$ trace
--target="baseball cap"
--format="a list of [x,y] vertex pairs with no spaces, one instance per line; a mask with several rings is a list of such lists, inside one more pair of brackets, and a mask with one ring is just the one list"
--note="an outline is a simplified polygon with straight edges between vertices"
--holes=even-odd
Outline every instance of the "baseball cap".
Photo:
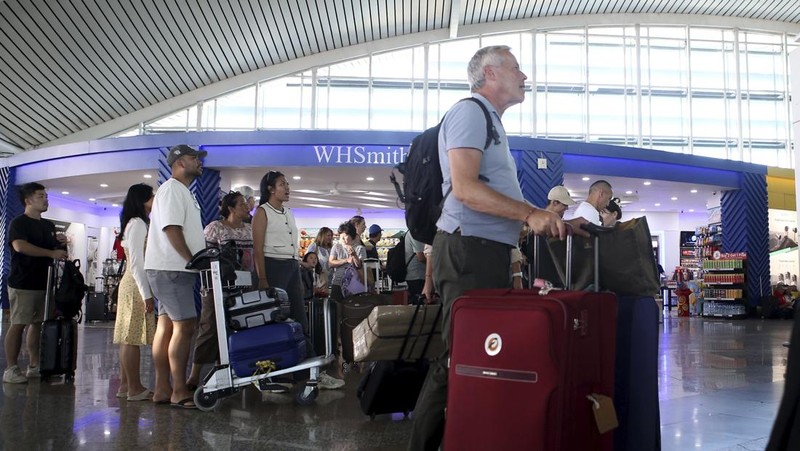
[[377,234],[382,232],[383,230],[379,225],[375,224],[374,224],[369,227],[369,232],[368,230],[369,236],[377,235]]
[[180,144],[170,148],[167,158],[167,164],[171,167],[177,159],[185,155],[203,157],[207,155],[207,151],[200,151],[194,148],[184,144]]
[[548,200],[554,200],[568,206],[574,205],[576,203],[570,196],[569,192],[565,187],[561,186],[556,186],[549,191],[548,196]]

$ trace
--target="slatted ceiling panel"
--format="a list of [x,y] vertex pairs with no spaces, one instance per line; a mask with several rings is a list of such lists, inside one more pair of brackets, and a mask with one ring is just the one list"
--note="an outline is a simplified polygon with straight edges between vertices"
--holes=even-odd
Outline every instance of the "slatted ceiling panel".
[[242,17],[242,4],[238,2],[221,2],[217,4],[222,14],[216,17],[225,36],[231,47],[238,50],[237,59],[240,54],[239,65],[242,69],[242,73],[252,71],[261,67],[259,63],[256,59],[254,49],[251,48],[252,42],[252,35],[246,32],[246,25]]
[[67,51],[76,48],[80,50],[72,52],[80,65],[79,74],[82,78],[81,84],[93,86],[99,97],[101,106],[106,114],[105,120],[122,115],[129,111],[135,111],[143,106],[137,102],[135,107],[131,102],[131,95],[126,86],[117,79],[116,72],[111,68],[116,65],[112,62],[103,60],[109,54],[103,50],[92,30],[78,10],[65,11],[61,9],[58,2],[53,2],[51,12],[59,18],[66,35],[61,38],[67,43]]
[[276,2],[269,2],[263,6],[264,16],[265,22],[270,34],[271,39],[276,43],[276,49],[278,53],[277,62],[285,62],[295,58],[295,54],[291,45],[291,36],[287,36],[287,31],[280,15],[280,11],[277,10]]
[[291,10],[290,14],[298,35],[302,47],[302,51],[304,56],[312,55],[321,51],[316,40],[313,28],[311,16],[308,10],[308,3],[296,0],[288,0]]
[[381,34],[381,22],[378,10],[378,2],[367,0],[365,3],[367,14],[365,21],[368,25],[369,32],[364,34],[368,40],[378,40]]
[[369,41],[366,25],[367,17],[369,13],[368,9],[359,1],[350,1],[349,4],[351,18],[350,19],[350,25],[353,29],[356,39],[359,44],[364,43]]
[[[63,30],[57,29],[53,31],[43,19],[39,19],[47,29],[43,31],[38,28],[26,11],[21,11],[21,17],[17,15],[17,39],[23,40],[15,47],[11,47],[11,54],[21,66],[16,75],[22,77],[41,77],[48,81],[48,88],[45,95],[59,96],[64,95],[71,97],[80,109],[79,114],[75,119],[78,127],[91,126],[99,121],[102,113],[98,112],[99,108],[91,97],[83,90],[91,88],[81,86],[77,80],[76,71],[69,63],[64,56],[47,38],[51,38],[63,47],[58,34]],[[18,82],[19,86],[25,86],[25,82]]]
[[[163,16],[162,11],[157,8],[146,10],[154,32],[155,39],[162,43],[161,48],[168,58],[185,86],[186,92],[219,80],[213,71],[197,60],[197,51],[185,41],[185,37],[171,19],[170,15]],[[165,6],[160,2],[156,2],[161,7]]]
[[262,64],[265,66],[277,64],[276,57],[278,53],[277,48],[268,28],[265,21],[264,11],[261,5],[258,1],[251,0],[247,3],[248,7],[244,9],[243,13],[247,19],[250,26],[250,30],[254,37],[255,42],[261,54],[262,60]]
[[202,34],[206,36],[209,47],[219,62],[224,75],[222,78],[232,77],[241,73],[242,70],[237,59],[237,49],[232,48],[220,26],[219,21],[221,18],[216,17],[221,14],[211,7],[212,2],[202,1],[197,2],[189,2],[196,20],[199,20],[202,25],[195,31],[195,35]]
[[186,88],[180,76],[173,67],[173,62],[166,58],[161,48],[162,43],[156,40],[153,35],[152,24],[143,22],[138,12],[140,5],[134,5],[127,2],[123,2],[115,11],[120,21],[130,38],[129,48],[141,58],[146,70],[152,71],[154,83],[160,84],[162,92],[167,99],[181,94]]
[[346,37],[346,45],[356,45],[362,42],[358,33],[358,27],[355,20],[353,8],[351,1],[344,1],[340,2],[336,2],[337,16],[339,19],[341,28]]
[[133,37],[121,22],[118,14],[120,9],[114,10],[107,2],[99,1],[92,12],[101,30],[113,44],[106,47],[110,57],[122,65],[122,71],[134,80],[140,92],[140,100],[146,104],[152,104],[165,100],[168,96],[155,72],[144,59],[142,53],[134,43]]
[[26,80],[33,83],[20,84],[13,81],[6,76],[5,72],[12,72],[11,65],[0,68],[0,87],[4,87],[0,92],[0,105],[4,105],[8,112],[9,118],[12,114],[15,120],[7,119],[1,123],[7,126],[16,125],[20,127],[32,127],[42,136],[59,137],[80,129],[81,128],[62,112],[67,110],[62,102],[49,96],[45,98],[42,94],[44,90],[36,80],[30,77]]
[[114,56],[111,51],[118,52],[119,48],[124,48],[120,42],[116,42],[111,38],[117,36],[113,29],[110,37],[108,33],[110,28],[103,14],[92,14],[83,3],[75,4],[77,15],[84,21],[83,25],[86,31],[91,33],[96,41],[92,46],[99,59],[103,61],[110,73],[109,77],[112,81],[123,93],[126,112],[140,109],[155,101],[155,99],[125,58]]
[[[40,111],[45,111],[57,118],[64,118],[61,122],[70,132],[77,131],[87,125],[65,105],[69,102],[69,96],[74,94],[67,90],[61,79],[53,74],[49,66],[37,61],[45,52],[35,53],[27,46],[27,42],[36,43],[34,39],[26,34],[21,38],[17,31],[26,31],[21,28],[12,28],[5,23],[0,23],[0,29],[6,30],[6,36],[11,39],[4,41],[10,45],[4,49],[2,60],[8,63],[0,66],[0,71],[3,75],[2,84],[9,95],[18,96],[21,102],[7,102],[6,107],[17,106],[27,111],[21,115],[33,117]],[[19,47],[10,46],[12,38],[20,42]],[[37,66],[29,60],[28,56],[35,59]],[[48,122],[54,120],[47,117]],[[37,123],[37,128],[43,124]]]

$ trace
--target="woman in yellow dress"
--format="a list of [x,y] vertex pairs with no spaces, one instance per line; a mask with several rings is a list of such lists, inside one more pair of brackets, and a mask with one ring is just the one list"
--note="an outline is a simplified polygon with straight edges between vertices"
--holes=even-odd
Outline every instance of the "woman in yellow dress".
[[144,269],[144,254],[149,222],[149,217],[154,197],[153,188],[145,184],[136,184],[129,188],[120,216],[121,221],[120,236],[126,257],[126,270],[120,282],[118,293],[117,310],[113,342],[120,345],[121,384],[116,397],[125,398],[129,401],[144,401],[152,398],[152,392],[142,384],[140,376],[140,347],[152,344],[155,331],[154,300]]

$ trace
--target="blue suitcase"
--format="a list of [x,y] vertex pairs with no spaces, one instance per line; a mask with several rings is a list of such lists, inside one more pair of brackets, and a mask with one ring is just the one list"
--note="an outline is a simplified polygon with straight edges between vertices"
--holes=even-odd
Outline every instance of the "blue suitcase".
[[256,370],[256,361],[269,360],[274,362],[279,370],[294,366],[306,358],[306,342],[301,324],[297,322],[280,322],[239,331],[230,335],[228,339],[231,366],[238,377],[246,377],[252,375]]
[[615,373],[614,403],[619,425],[614,432],[614,451],[661,450],[659,401],[658,394],[658,351],[659,337],[658,308],[652,296],[619,296],[618,303]]

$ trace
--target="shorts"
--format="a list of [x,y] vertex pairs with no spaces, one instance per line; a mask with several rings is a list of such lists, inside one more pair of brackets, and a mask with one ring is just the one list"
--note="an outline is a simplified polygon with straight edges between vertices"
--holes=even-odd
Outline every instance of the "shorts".
[[44,319],[44,315],[46,294],[46,290],[33,290],[17,289],[8,287],[10,309],[11,315],[10,319],[12,324],[20,324],[24,325],[33,324],[40,324]]
[[196,318],[197,314],[194,297],[195,293],[195,285],[197,278],[197,273],[192,272],[178,271],[146,270],[147,276],[154,296],[158,302],[158,316],[167,315],[171,321],[178,321]]

